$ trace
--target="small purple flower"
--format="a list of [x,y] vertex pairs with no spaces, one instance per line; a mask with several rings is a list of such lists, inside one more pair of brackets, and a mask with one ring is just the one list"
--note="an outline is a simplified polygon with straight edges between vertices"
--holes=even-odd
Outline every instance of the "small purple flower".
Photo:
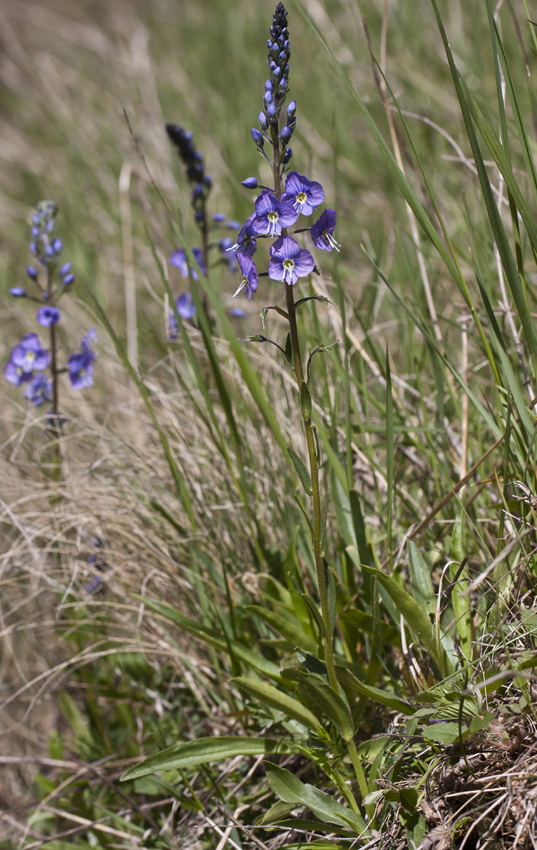
[[[183,277],[188,278],[189,276],[189,268],[185,252],[181,249],[178,249],[173,252],[169,259],[171,265],[179,269]],[[192,251],[197,262],[205,274],[206,269],[202,262],[202,251],[198,248],[193,248]],[[198,274],[195,268],[192,268],[191,271],[193,280],[198,280],[199,278]]]
[[38,252],[36,242],[32,240],[29,244],[29,249],[31,253],[35,256],[37,256]]
[[273,280],[282,281],[293,286],[300,277],[304,277],[311,273],[315,266],[315,262],[310,252],[300,247],[296,240],[289,236],[285,236],[278,239],[270,248],[271,257],[268,270],[269,277]]
[[85,584],[85,588],[88,593],[92,593],[97,590],[101,588],[102,584],[102,580],[100,576],[94,575],[91,582]]
[[292,172],[286,177],[285,190],[285,198],[292,199],[296,210],[300,213],[307,216],[311,215],[315,208],[324,201],[324,191],[318,182],[313,182],[297,172]]
[[26,297],[27,295],[27,290],[21,287],[14,287],[9,290],[9,294],[14,297]]
[[52,247],[55,253],[56,254],[60,254],[63,248],[63,244],[61,239],[57,237],[52,241]]
[[181,318],[188,320],[194,316],[196,312],[196,308],[193,302],[191,293],[183,293],[177,297],[176,303],[177,311]]
[[341,246],[333,237],[333,232],[336,226],[336,211],[328,208],[324,211],[316,222],[312,226],[310,230],[311,237],[314,243],[319,249],[326,250],[330,252],[334,249],[339,252]]
[[26,272],[29,278],[33,280],[37,280],[38,278],[38,272],[36,268],[30,265],[29,264],[26,268]]
[[224,237],[219,240],[219,246],[220,250],[228,264],[229,270],[233,273],[237,267],[237,263],[236,258],[234,253],[229,254],[228,252],[232,251],[234,244],[234,240],[230,237]]
[[49,367],[51,357],[50,352],[43,350],[38,337],[36,333],[28,333],[22,339],[13,349],[10,356],[10,360],[14,366],[20,368],[24,374],[35,370],[41,371]]
[[243,309],[238,307],[235,307],[230,310],[230,313],[233,317],[241,319],[246,318],[248,314]]
[[24,372],[22,368],[15,365],[10,359],[6,364],[4,370],[4,376],[8,381],[16,386],[20,386],[23,382],[30,381],[33,376],[33,372]]
[[[63,283],[66,287],[70,285],[75,281],[75,277],[74,273],[69,273],[68,275],[67,273],[63,279]],[[65,264],[68,265],[70,264]]]
[[229,229],[236,230],[240,230],[241,226],[240,222],[239,222],[232,220],[228,220],[225,226]]
[[94,354],[88,351],[82,351],[70,355],[67,362],[70,382],[74,389],[81,390],[93,385],[93,363],[95,358]]
[[60,319],[60,311],[58,308],[51,306],[46,306],[40,308],[37,312],[37,321],[41,326],[46,327],[57,323]]
[[59,275],[62,277],[68,275],[71,270],[71,264],[70,262],[66,262],[60,267],[59,271]]
[[226,220],[226,215],[222,213],[215,213],[213,216],[213,221],[216,222],[222,222]]
[[257,235],[264,235],[272,237],[279,236],[283,228],[293,225],[296,221],[298,217],[298,213],[294,205],[293,200],[283,197],[279,202],[275,195],[270,192],[264,192],[256,199],[255,206],[256,214],[252,224],[254,231]]
[[86,352],[93,354],[93,344],[97,342],[97,336],[94,326],[82,337],[81,342],[81,349]]
[[52,392],[52,380],[43,374],[38,374],[33,378],[31,382],[27,387],[24,393],[25,398],[33,404],[40,407],[45,401],[49,402],[51,400]]
[[255,177],[251,177],[242,181],[242,185],[247,189],[254,189],[258,187],[258,181]]
[[256,128],[252,128],[251,130],[251,134],[252,138],[258,147],[262,148],[264,145],[264,140],[262,134]]
[[248,300],[251,300],[252,293],[256,292],[258,285],[258,273],[254,262],[251,257],[246,253],[238,253],[237,258],[243,277],[240,285],[233,297],[236,297],[243,288],[244,290],[244,296],[248,295]]
[[249,216],[238,234],[236,243],[226,250],[232,250],[237,253],[247,253],[251,258],[254,254],[257,246],[256,233],[253,224],[256,217],[255,212]]

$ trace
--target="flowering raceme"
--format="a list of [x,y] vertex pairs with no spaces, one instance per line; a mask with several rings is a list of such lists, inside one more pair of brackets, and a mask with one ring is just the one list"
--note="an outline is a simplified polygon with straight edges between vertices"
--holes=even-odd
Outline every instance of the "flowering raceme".
[[[13,349],[4,369],[4,377],[15,386],[28,383],[23,396],[36,407],[52,401],[52,423],[56,426],[61,421],[58,415],[59,377],[62,372],[68,372],[73,387],[80,389],[93,384],[92,373],[95,356],[91,343],[96,341],[94,328],[82,339],[80,352],[69,356],[66,369],[59,368],[57,361],[57,349],[56,326],[61,319],[61,311],[56,304],[75,281],[70,262],[64,262],[58,267],[63,248],[63,241],[53,234],[58,206],[54,201],[42,201],[37,206],[32,218],[30,250],[34,258],[33,264],[26,265],[26,275],[33,285],[33,295],[24,287],[17,286],[9,290],[12,297],[25,299],[40,305],[36,314],[36,321],[42,327],[48,329],[50,349],[46,351],[36,333],[27,333]],[[51,370],[49,376],[42,374],[47,369]]]

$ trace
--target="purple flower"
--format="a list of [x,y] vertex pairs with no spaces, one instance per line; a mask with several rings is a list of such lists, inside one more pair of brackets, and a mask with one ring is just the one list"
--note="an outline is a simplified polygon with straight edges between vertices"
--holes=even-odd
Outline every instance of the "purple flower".
[[333,237],[332,235],[336,225],[336,212],[332,209],[326,209],[312,226],[310,230],[311,237],[314,243],[319,249],[330,251],[334,250],[339,251],[341,246]]
[[243,310],[244,309],[237,307],[235,307],[230,310],[230,313],[233,317],[242,319],[247,317],[247,312]]
[[274,237],[281,234],[282,229],[294,224],[298,217],[298,213],[295,207],[292,199],[287,199],[283,197],[280,202],[272,192],[264,192],[256,199],[255,206],[256,214],[253,220],[252,224],[254,232],[258,235],[263,235]]
[[4,370],[4,376],[8,381],[16,386],[20,386],[24,382],[31,380],[33,375],[33,372],[24,372],[22,368],[15,365],[10,359],[6,364]]
[[52,380],[43,374],[38,374],[33,379],[26,389],[24,393],[25,398],[35,405],[40,406],[46,401],[50,401],[52,393]]
[[324,191],[318,182],[313,182],[297,172],[292,172],[286,177],[285,190],[285,198],[292,199],[296,210],[300,213],[307,216],[311,215],[315,208],[324,201]]
[[219,240],[219,246],[220,250],[228,264],[229,269],[232,273],[236,270],[237,264],[236,258],[234,253],[228,254],[229,251],[232,251],[234,244],[234,240],[230,237],[224,237]]
[[[179,269],[183,277],[188,278],[189,276],[189,267],[185,253],[183,249],[178,249],[173,252],[169,259],[171,265]],[[205,274],[206,269],[202,262],[202,251],[198,248],[193,248],[192,251],[197,262]],[[198,280],[199,278],[198,274],[195,268],[192,268],[191,271],[193,280]]]
[[183,293],[177,297],[176,303],[177,311],[182,319],[189,320],[196,314],[196,308],[193,302],[191,293]]
[[26,272],[28,276],[29,277],[33,280],[37,280],[38,278],[38,272],[36,268],[30,265],[29,264],[26,268]]
[[93,343],[97,343],[97,336],[94,326],[82,337],[81,342],[81,349],[86,352],[93,354]]
[[21,287],[16,287],[9,290],[9,294],[14,297],[26,297],[27,295],[27,290]]
[[49,366],[51,357],[50,352],[43,350],[38,337],[36,333],[29,333],[23,337],[21,341],[14,347],[11,353],[10,358],[11,363],[16,367],[20,368],[23,373],[29,373],[34,369],[40,371],[45,369]]
[[300,247],[296,240],[288,235],[277,240],[270,248],[271,257],[268,270],[269,277],[273,280],[283,281],[288,284],[294,285],[299,277],[304,277],[311,273],[315,266],[315,262],[310,252]]
[[254,228],[253,223],[256,217],[255,212],[248,218],[238,234],[236,243],[226,250],[232,250],[237,253],[247,253],[251,258],[254,254],[257,246],[256,236],[256,232]]
[[258,285],[258,273],[254,262],[249,254],[243,252],[237,254],[237,258],[243,277],[240,285],[233,297],[236,297],[243,288],[244,290],[244,295],[247,295],[249,300],[251,300],[252,293],[256,292]]
[[59,276],[63,277],[68,274],[71,270],[71,266],[70,262],[66,262],[60,267],[59,272]]
[[233,220],[228,220],[225,225],[228,229],[239,230],[241,229],[241,223]]
[[40,308],[37,312],[37,321],[41,326],[46,327],[57,323],[60,318],[60,312],[58,308],[51,306],[47,306]]
[[63,248],[63,244],[61,239],[57,237],[52,241],[52,247],[54,251],[56,254],[60,254]]
[[252,128],[251,130],[251,134],[252,138],[258,147],[263,148],[264,144],[264,140],[262,135],[261,134],[256,128]]
[[[69,273],[68,275],[67,273],[63,279],[63,284],[66,286],[70,285],[74,282],[75,278],[75,277],[74,273]],[[65,264],[68,265],[70,264]]]
[[93,384],[93,364],[95,356],[92,352],[86,350],[69,355],[67,364],[69,375],[69,379],[73,388],[79,390],[87,388]]
[[247,189],[253,189],[257,188],[259,184],[258,183],[257,179],[253,177],[251,177],[242,181],[242,185]]
[[215,213],[213,216],[213,221],[218,222],[222,222],[226,220],[226,215],[222,213]]

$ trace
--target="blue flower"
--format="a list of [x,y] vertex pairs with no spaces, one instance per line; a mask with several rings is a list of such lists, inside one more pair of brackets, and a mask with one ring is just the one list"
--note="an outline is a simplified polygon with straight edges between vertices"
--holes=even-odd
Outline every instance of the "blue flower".
[[236,243],[232,247],[226,250],[232,250],[238,253],[246,253],[252,257],[256,250],[257,245],[256,232],[253,226],[253,223],[256,217],[255,212],[252,215],[248,217],[245,223],[239,232]]
[[247,317],[247,312],[243,310],[244,309],[237,307],[235,307],[230,310],[230,313],[233,317],[242,319]]
[[81,339],[81,346],[82,350],[88,352],[93,353],[93,344],[97,342],[97,336],[96,331],[93,326]]
[[38,272],[36,268],[30,265],[29,264],[26,268],[26,272],[29,278],[33,280],[37,280],[38,278]]
[[282,281],[290,285],[294,285],[299,277],[304,277],[311,273],[315,266],[315,262],[310,252],[300,247],[296,240],[289,236],[285,236],[278,239],[270,248],[271,257],[268,270],[269,277],[273,280]]
[[311,237],[316,247],[330,252],[333,250],[339,251],[341,246],[333,237],[332,235],[336,225],[336,211],[328,208],[321,215],[313,225],[310,230]]
[[325,197],[323,187],[317,182],[313,182],[304,176],[296,172],[292,172],[286,177],[285,190],[285,197],[293,200],[295,208],[298,212],[306,216],[311,215],[315,208],[323,202]]
[[26,382],[32,379],[33,375],[32,371],[26,372],[19,366],[16,366],[10,359],[6,364],[4,368],[4,376],[8,381],[16,386],[20,386],[24,382]]
[[82,351],[70,355],[67,362],[67,366],[69,374],[69,379],[73,388],[79,390],[87,388],[93,384],[93,365],[95,357],[93,354],[87,351]]
[[31,382],[27,387],[24,393],[25,398],[35,405],[40,406],[46,401],[50,401],[52,396],[52,380],[43,374],[38,374],[33,378]]
[[71,264],[70,262],[66,262],[60,267],[59,272],[59,276],[63,277],[69,274],[71,270]]
[[[176,304],[177,312],[182,319],[189,320],[196,314],[196,308],[193,302],[191,293],[181,293],[176,300]],[[169,334],[172,339],[176,338],[178,331],[178,325],[174,311],[172,310],[169,317]]]
[[9,290],[9,294],[13,296],[14,297],[26,297],[27,295],[27,290],[21,287],[14,287]]
[[256,292],[258,285],[258,273],[254,262],[250,256],[246,253],[238,253],[237,258],[243,277],[240,285],[233,297],[236,297],[243,288],[244,290],[244,295],[247,295],[249,300],[251,300],[252,293]]
[[297,221],[298,213],[292,199],[284,197],[279,201],[273,193],[269,192],[264,192],[256,199],[255,206],[256,214],[253,220],[252,225],[254,232],[258,235],[264,235],[272,237],[279,236],[284,228],[291,226]]
[[46,327],[59,322],[60,318],[60,311],[58,308],[51,306],[46,306],[40,308],[37,312],[37,321],[41,326]]
[[[188,278],[189,276],[189,267],[186,256],[185,251],[181,249],[176,249],[171,255],[168,262],[173,266],[179,269],[183,277]],[[205,274],[206,269],[202,262],[202,251],[198,248],[193,248],[192,251],[197,262]],[[198,280],[199,278],[198,274],[195,268],[192,268],[191,271],[193,280]]]
[[51,356],[49,352],[42,349],[37,333],[29,333],[23,337],[21,341],[14,347],[11,353],[10,358],[11,363],[25,374],[29,373],[33,370],[41,371],[49,367]]
[[224,237],[218,241],[219,246],[220,250],[227,262],[230,271],[233,272],[236,270],[237,265],[237,261],[234,253],[229,254],[228,252],[232,251],[234,244],[234,240],[230,237]]
[[254,189],[258,187],[258,181],[255,177],[251,177],[242,181],[242,185],[247,189]]

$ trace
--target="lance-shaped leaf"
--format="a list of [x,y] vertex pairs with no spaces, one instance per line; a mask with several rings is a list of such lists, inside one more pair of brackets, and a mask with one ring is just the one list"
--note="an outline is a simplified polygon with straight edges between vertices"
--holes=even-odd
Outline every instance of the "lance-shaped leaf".
[[263,620],[272,628],[293,644],[307,651],[315,653],[316,649],[316,641],[304,632],[296,619],[289,615],[283,616],[258,605],[245,606],[245,610],[259,617]]
[[296,472],[300,479],[306,493],[311,496],[313,491],[311,478],[307,469],[304,463],[292,448],[288,446],[287,451],[292,462]]
[[317,729],[321,726],[319,719],[296,699],[284,693],[275,687],[260,680],[248,677],[237,677],[231,680],[243,691],[256,698],[262,704],[283,712],[289,717],[310,728]]

